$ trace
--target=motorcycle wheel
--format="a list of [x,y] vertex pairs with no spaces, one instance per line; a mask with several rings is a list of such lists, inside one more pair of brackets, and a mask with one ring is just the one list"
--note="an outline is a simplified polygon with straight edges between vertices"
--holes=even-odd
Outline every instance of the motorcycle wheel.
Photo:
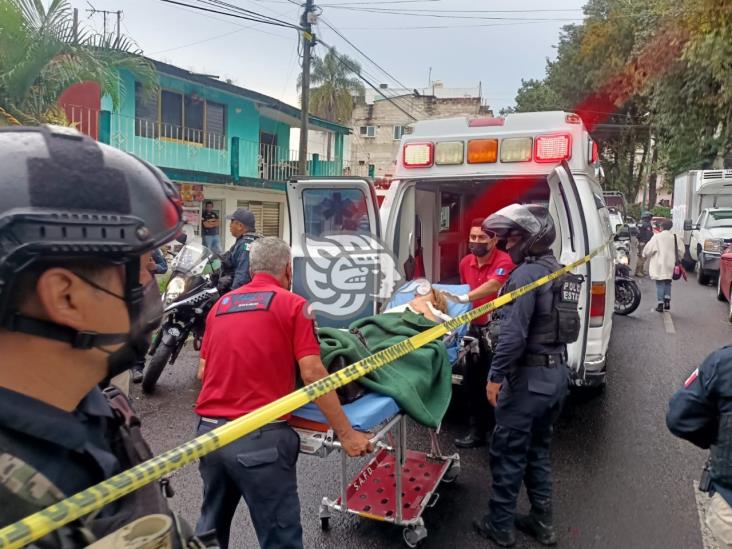
[[614,312],[621,315],[626,315],[630,314],[636,310],[640,304],[641,298],[641,293],[639,288],[635,282],[630,280],[616,280]]
[[167,364],[173,352],[174,348],[171,346],[161,342],[151,359],[149,363],[145,369],[142,384],[143,393],[150,394],[154,393],[157,382],[163,370]]

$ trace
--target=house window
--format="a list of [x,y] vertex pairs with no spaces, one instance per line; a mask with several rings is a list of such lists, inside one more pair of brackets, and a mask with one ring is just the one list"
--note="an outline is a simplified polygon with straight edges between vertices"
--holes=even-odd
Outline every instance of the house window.
[[158,95],[144,92],[142,86],[136,82],[135,85],[135,135],[152,138],[157,137],[158,107]]
[[402,136],[404,133],[404,126],[402,126],[396,125],[398,126],[394,126],[394,131],[393,136],[394,140],[400,140]]
[[360,136],[365,137],[371,138],[375,137],[375,126],[361,126],[359,132],[360,130]]
[[264,236],[270,236],[281,237],[280,230],[280,203],[276,202],[258,202],[237,200],[237,208],[245,208],[250,210],[254,215],[255,219],[256,231]]
[[178,139],[183,139],[183,96],[179,93],[163,90],[161,94],[161,136],[165,138]]
[[193,143],[198,143],[209,148],[225,149],[227,144],[226,135],[226,105],[209,101],[195,94],[187,95],[163,89],[157,97],[146,97],[143,93],[140,85],[136,82],[135,91],[135,135],[142,137],[175,139]]

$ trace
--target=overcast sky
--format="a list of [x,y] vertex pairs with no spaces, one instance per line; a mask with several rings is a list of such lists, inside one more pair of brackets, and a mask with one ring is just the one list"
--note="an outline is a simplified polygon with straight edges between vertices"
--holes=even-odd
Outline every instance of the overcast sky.
[[[467,0],[369,0],[322,0],[322,17],[398,80],[410,87],[427,87],[431,67],[432,80],[441,80],[446,87],[473,87],[482,82],[483,96],[496,113],[502,107],[511,105],[522,78],[541,78],[544,74],[546,57],[553,58],[561,25],[581,20],[583,0]],[[299,63],[296,31],[202,12],[154,0],[89,0],[97,10],[123,10],[122,32],[133,38],[148,56],[194,71],[232,79],[235,83],[297,105],[296,85]],[[301,10],[294,0],[228,0],[231,4],[297,24]],[[371,76],[373,84],[386,83],[397,86],[321,22],[315,30],[324,41],[358,60]],[[71,4],[79,9],[81,23],[102,32],[103,17],[100,13],[89,17],[87,0],[71,0]],[[112,29],[116,20],[114,14],[107,17],[108,29]],[[394,15],[386,10],[409,12]],[[324,52],[320,45],[315,52]],[[358,11],[353,8],[378,11]]]

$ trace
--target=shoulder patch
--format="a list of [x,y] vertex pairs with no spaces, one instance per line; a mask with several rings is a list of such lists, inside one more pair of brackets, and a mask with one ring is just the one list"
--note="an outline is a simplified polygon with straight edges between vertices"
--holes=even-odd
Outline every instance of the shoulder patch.
[[217,309],[216,316],[227,314],[269,310],[272,302],[275,296],[275,292],[256,292],[228,295],[222,299]]
[[506,274],[506,269],[505,269],[501,267],[496,270],[496,274],[500,276]]
[[684,383],[684,387],[687,388],[698,378],[699,370],[697,367],[692,373],[686,380]]

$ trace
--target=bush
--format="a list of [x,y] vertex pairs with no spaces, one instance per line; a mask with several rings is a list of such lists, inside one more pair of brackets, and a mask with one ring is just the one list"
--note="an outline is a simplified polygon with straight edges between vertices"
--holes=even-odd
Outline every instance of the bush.
[[664,206],[656,205],[652,210],[653,216],[662,217],[669,219],[671,218],[671,212],[670,208]]

